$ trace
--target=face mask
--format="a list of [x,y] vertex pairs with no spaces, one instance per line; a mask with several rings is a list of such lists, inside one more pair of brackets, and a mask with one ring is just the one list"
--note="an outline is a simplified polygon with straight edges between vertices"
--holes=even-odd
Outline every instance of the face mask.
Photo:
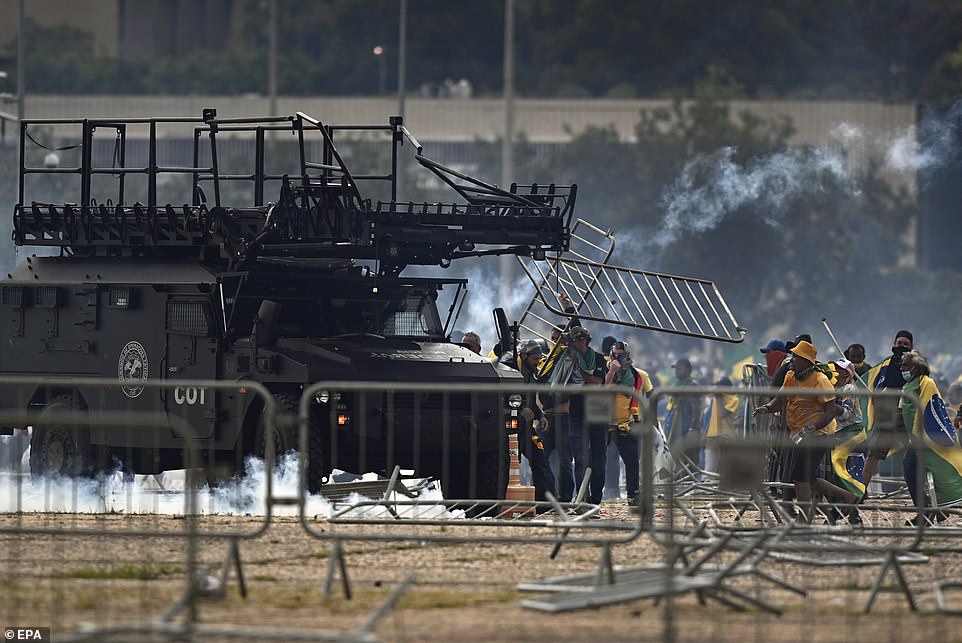
[[910,381],[913,377],[912,371],[901,371],[901,374],[903,378],[906,382]]

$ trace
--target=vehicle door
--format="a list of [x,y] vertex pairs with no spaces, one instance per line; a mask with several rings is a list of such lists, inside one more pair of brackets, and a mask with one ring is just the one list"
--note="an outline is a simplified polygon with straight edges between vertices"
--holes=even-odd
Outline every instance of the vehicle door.
[[166,409],[168,414],[183,417],[201,439],[213,437],[217,415],[218,397],[213,389],[200,385],[176,385],[177,380],[213,380],[217,378],[217,354],[218,338],[210,299],[202,296],[169,295],[166,310],[166,346],[165,375],[169,383],[174,384],[166,389]]

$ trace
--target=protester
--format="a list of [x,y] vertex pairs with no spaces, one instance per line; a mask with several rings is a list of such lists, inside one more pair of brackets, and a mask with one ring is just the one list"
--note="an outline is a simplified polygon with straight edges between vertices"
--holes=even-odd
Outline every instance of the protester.
[[773,377],[788,355],[784,341],[773,339],[764,347],[760,349],[760,352],[765,355],[766,363],[766,368],[769,378]]
[[[917,351],[911,350],[904,353],[900,363],[900,375],[905,381],[902,391],[913,394],[919,399],[918,407],[911,397],[902,397],[900,404],[901,416],[909,438],[903,461],[904,478],[914,503],[918,506],[925,506],[930,503],[918,481],[925,480],[924,473],[931,474],[937,505],[942,508],[962,504],[962,450],[959,446],[958,437],[948,419],[939,391],[931,374],[927,359]],[[922,519],[942,521],[948,516],[940,510],[923,515]],[[907,524],[918,525],[918,516]],[[920,477],[918,468],[921,464],[924,472]]]
[[[720,469],[720,454],[718,441],[722,439],[729,439],[736,436],[733,420],[739,406],[739,397],[731,394],[718,394],[713,396],[710,405],[709,419],[705,439],[705,472],[718,473]],[[732,387],[732,380],[728,377],[722,377],[715,382],[715,386],[724,387]]]
[[[633,407],[634,396],[616,393],[613,405],[612,419],[608,427],[608,441],[615,444],[624,465],[626,481],[626,492],[629,505],[634,505],[639,486],[639,451],[638,440],[632,429],[635,419]],[[612,344],[605,381],[606,384],[630,388],[637,392],[643,385],[640,374],[633,367],[629,344],[616,340]]]
[[865,485],[863,476],[864,464],[867,453],[863,409],[864,397],[859,397],[855,377],[856,371],[853,363],[847,359],[840,359],[833,363],[836,368],[836,420],[838,427],[835,437],[836,443],[831,452],[832,470],[835,484],[863,498],[865,493]]
[[[693,461],[697,463],[697,453],[699,448],[701,429],[700,425],[701,411],[701,400],[696,394],[675,394],[669,396],[665,423],[669,446],[673,455],[678,458],[685,454]],[[697,382],[692,378],[692,363],[686,358],[681,358],[674,363],[675,379],[672,385],[678,387],[692,387],[697,386]]]
[[[552,454],[556,456],[557,466],[555,478],[557,485],[557,497],[563,502],[570,502],[574,497],[576,488],[574,470],[576,457],[571,448],[570,405],[570,396],[563,393],[541,393],[538,398],[549,428],[542,436],[546,459],[550,464]],[[551,381],[560,356],[564,355],[568,347],[568,339],[564,334],[564,326],[552,326],[551,338],[544,356],[538,367],[538,381],[547,382]],[[574,315],[576,310],[568,296],[559,292],[558,297],[565,314]],[[567,325],[569,328],[581,327],[580,320],[576,317],[571,317]],[[584,462],[579,450],[578,461]]]
[[[780,393],[786,394],[754,409],[753,415],[784,409],[792,442],[796,444],[794,461],[790,474],[805,522],[811,522],[810,504],[813,490],[828,498],[854,505],[859,499],[856,494],[842,489],[818,476],[819,467],[829,454],[825,438],[835,432],[837,425],[835,419],[836,414],[835,391],[823,369],[816,361],[817,351],[813,344],[803,340],[796,343],[790,351],[793,355],[793,367],[786,374]],[[796,389],[813,389],[824,390],[822,394],[815,396],[791,394]],[[861,519],[854,506],[847,512],[850,524],[861,524]]]
[[[587,501],[598,504],[602,501],[605,473],[605,457],[607,442],[607,426],[603,424],[586,424],[584,420],[584,394],[573,394],[570,399],[569,416],[569,442],[575,466],[575,485],[580,487],[587,465],[592,468]],[[606,367],[604,357],[590,348],[591,334],[582,326],[577,326],[569,330],[569,346],[559,358],[550,379],[552,385],[569,386],[588,386],[602,383]]]
[[[872,446],[864,466],[864,481],[867,489],[878,468],[879,462],[885,459],[890,451],[903,443],[906,430],[895,398],[869,398],[866,409],[868,436]],[[914,348],[914,338],[911,332],[899,329],[895,336],[892,348],[892,355],[870,369],[865,377],[865,383],[872,390],[901,390],[905,383],[899,368],[903,355]]]
[[843,353],[845,357],[853,364],[857,377],[864,377],[867,372],[871,369],[871,365],[865,362],[865,349],[863,345],[855,343],[850,345]]
[[[525,421],[519,427],[518,441],[520,454],[526,458],[531,469],[536,500],[542,501],[546,499],[546,492],[557,493],[554,478],[548,466],[542,439],[542,435],[550,432],[550,425],[537,403],[537,395],[530,395],[527,399],[521,415]],[[543,355],[542,345],[536,340],[529,340],[524,343],[519,351],[517,367],[523,378],[525,383],[538,383],[538,367]]]

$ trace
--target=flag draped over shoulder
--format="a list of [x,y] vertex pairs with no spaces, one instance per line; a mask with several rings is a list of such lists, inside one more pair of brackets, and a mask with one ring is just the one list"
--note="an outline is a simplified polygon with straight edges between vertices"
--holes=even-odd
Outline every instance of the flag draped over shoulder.
[[[871,368],[863,377],[864,382],[868,389],[872,391],[883,390],[883,385],[888,367],[892,358],[890,357]],[[863,399],[863,416],[865,419],[865,431],[868,436],[875,430],[875,404],[872,398]]]
[[[853,396],[852,403],[860,406],[862,421],[849,424],[835,434],[837,441],[831,452],[831,461],[834,474],[840,486],[860,497],[865,495],[866,491],[863,470],[868,451],[868,435],[866,429],[866,408],[869,398]],[[861,391],[866,390],[864,386],[856,379],[856,387]]]
[[906,427],[911,427],[913,439],[921,443],[927,449],[920,454],[920,460],[925,466],[925,471],[931,474],[935,490],[937,504],[942,507],[962,503],[962,453],[955,430],[949,418],[934,380],[927,376],[920,376],[907,383],[903,390],[918,395],[921,407],[917,410],[914,403],[903,398],[902,407],[903,419]]

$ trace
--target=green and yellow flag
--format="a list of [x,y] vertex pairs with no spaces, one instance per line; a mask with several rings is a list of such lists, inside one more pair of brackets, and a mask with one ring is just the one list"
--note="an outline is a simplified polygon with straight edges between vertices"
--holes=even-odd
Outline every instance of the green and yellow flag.
[[931,473],[938,506],[943,507],[954,505],[962,502],[962,449],[959,444],[958,437],[945,409],[944,404],[934,380],[927,376],[920,376],[907,383],[902,390],[915,393],[919,397],[921,413],[915,408],[915,404],[903,398],[901,406],[903,420],[906,427],[911,427],[912,437],[923,444],[927,450],[920,454],[920,463],[924,463],[925,471]]
[[[860,410],[857,416],[863,419],[842,428],[835,434],[837,441],[831,452],[831,462],[836,481],[840,486],[860,497],[864,496],[866,492],[863,470],[868,451],[868,437],[865,420],[866,416],[867,397],[851,396],[851,403],[859,406]],[[857,389],[864,391],[865,387],[856,380]]]

